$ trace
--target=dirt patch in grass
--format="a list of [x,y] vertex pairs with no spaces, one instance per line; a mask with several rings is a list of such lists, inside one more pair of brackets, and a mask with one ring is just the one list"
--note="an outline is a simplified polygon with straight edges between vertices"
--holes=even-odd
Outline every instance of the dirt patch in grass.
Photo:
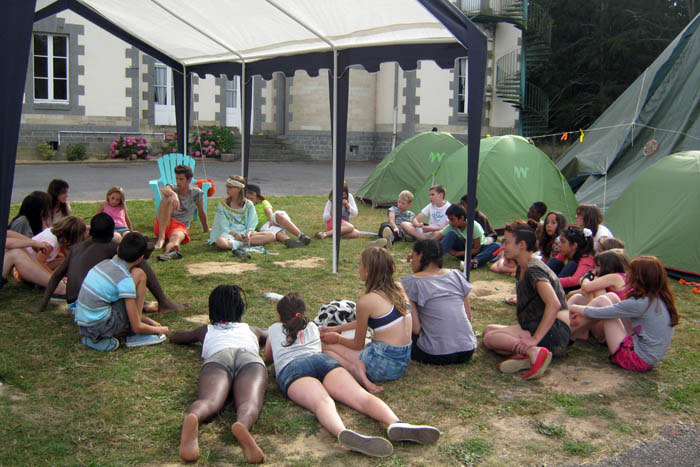
[[266,437],[268,443],[274,445],[279,452],[274,454],[269,460],[275,462],[284,459],[284,462],[287,466],[291,460],[300,460],[306,457],[326,456],[330,454],[340,454],[349,452],[325,429],[320,429],[316,434],[312,435],[301,434],[292,441],[287,441],[277,440],[272,437]]
[[275,261],[274,263],[276,266],[288,268],[315,268],[325,263],[325,259],[318,257],[312,257],[303,259],[293,260]]
[[615,393],[622,390],[630,384],[632,375],[624,373],[611,366],[605,366],[590,368],[577,365],[576,362],[562,363],[549,368],[551,369],[539,380],[553,392],[565,393],[577,395],[583,395],[599,393]]
[[204,325],[209,324],[210,320],[209,321],[209,316],[205,314],[200,314],[202,315],[194,315],[186,317],[184,319],[189,322],[200,325]]
[[515,296],[515,283],[503,280],[490,280],[488,281],[476,281],[472,283],[473,289],[470,296],[484,300],[501,302],[508,298]]
[[250,271],[254,271],[258,269],[257,265],[252,263],[236,262],[203,262],[201,263],[193,263],[186,266],[190,274],[197,275],[222,274],[240,274]]

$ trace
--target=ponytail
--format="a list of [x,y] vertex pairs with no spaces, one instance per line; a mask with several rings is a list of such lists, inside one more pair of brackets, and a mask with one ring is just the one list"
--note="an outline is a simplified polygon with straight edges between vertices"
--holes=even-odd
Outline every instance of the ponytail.
[[283,297],[277,304],[277,310],[287,338],[287,342],[285,347],[291,346],[297,339],[297,335],[307,327],[308,319],[305,315],[306,305],[301,295],[296,292],[291,292]]

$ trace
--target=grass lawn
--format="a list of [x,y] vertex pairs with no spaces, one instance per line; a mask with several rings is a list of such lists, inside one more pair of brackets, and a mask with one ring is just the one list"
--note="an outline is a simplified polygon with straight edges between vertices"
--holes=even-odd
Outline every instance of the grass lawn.
[[[284,398],[276,386],[272,367],[262,413],[252,432],[272,465],[411,465],[435,463],[450,465],[506,465],[576,463],[609,457],[672,423],[697,423],[700,419],[700,298],[673,280],[673,287],[681,315],[670,351],[659,367],[645,374],[632,374],[608,364],[606,347],[578,343],[539,380],[524,382],[518,377],[497,372],[498,356],[479,347],[470,364],[447,367],[433,367],[412,362],[406,374],[398,381],[386,383],[380,396],[407,422],[432,424],[443,432],[437,445],[425,446],[398,443],[391,459],[375,460],[344,450],[317,422],[312,415]],[[40,299],[40,293],[12,281],[0,291],[2,323],[0,327],[0,434],[0,465],[121,464],[169,464],[179,462],[178,451],[181,424],[188,405],[196,398],[201,347],[168,344],[102,354],[83,347],[64,305],[52,304],[42,316],[24,311]],[[268,249],[278,255],[256,255],[248,262],[258,269],[241,274],[189,275],[187,265],[203,262],[239,263],[229,253],[208,248],[199,223],[192,225],[193,242],[183,248],[184,260],[152,264],[169,297],[191,305],[186,312],[154,316],[173,331],[196,327],[207,314],[208,292],[221,283],[236,283],[245,290],[249,304],[244,320],[263,328],[276,321],[275,305],[262,297],[263,292],[301,292],[313,317],[320,304],[339,298],[356,299],[364,292],[357,269],[360,252],[369,239],[342,240],[338,276],[330,273],[331,240],[314,240],[308,248],[289,250],[277,242]],[[473,273],[472,315],[476,332],[489,323],[515,323],[514,309],[500,299],[514,292],[513,279],[481,270]],[[200,428],[201,464],[245,463],[230,429],[236,415],[230,404],[216,419]],[[286,210],[303,230],[310,234],[322,228],[320,218],[326,198],[322,196],[271,197],[274,208]],[[150,232],[153,216],[153,202],[129,201],[130,216],[137,231]],[[345,407],[338,407],[347,425],[364,433],[384,434],[379,424]],[[360,215],[352,221],[361,230],[376,231],[386,212],[360,205]],[[401,276],[411,273],[405,259],[411,244],[401,243],[392,249]],[[320,257],[320,265],[311,268],[283,267],[275,262]],[[72,203],[75,213],[89,218],[95,211],[97,203]],[[211,225],[216,202],[209,200]],[[446,260],[446,267],[457,267],[456,261]]]

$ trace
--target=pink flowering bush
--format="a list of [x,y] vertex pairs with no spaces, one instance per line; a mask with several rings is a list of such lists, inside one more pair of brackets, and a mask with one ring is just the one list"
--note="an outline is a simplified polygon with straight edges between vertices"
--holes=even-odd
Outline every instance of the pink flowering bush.
[[177,141],[177,133],[166,131],[165,133],[164,142],[161,146],[161,152],[156,156],[159,157],[164,154],[176,153],[178,152]]
[[151,157],[146,138],[139,136],[121,136],[112,142],[109,156],[113,159],[118,158],[130,160],[144,159],[147,160]]
[[193,157],[200,157],[205,158],[210,157],[219,157],[221,152],[218,148],[216,142],[213,137],[213,132],[210,130],[202,130],[200,134],[194,137],[190,146],[189,155]]

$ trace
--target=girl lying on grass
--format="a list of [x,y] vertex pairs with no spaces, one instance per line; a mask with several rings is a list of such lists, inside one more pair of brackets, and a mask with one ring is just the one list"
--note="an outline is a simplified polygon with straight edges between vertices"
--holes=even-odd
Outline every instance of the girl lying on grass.
[[[587,306],[573,304],[569,306],[570,315],[603,320],[604,335],[611,354],[610,361],[615,364],[630,371],[648,371],[660,362],[670,347],[673,333],[673,327],[679,323],[679,314],[675,306],[674,296],[668,284],[668,279],[663,266],[657,258],[652,256],[641,256],[631,261],[628,275],[630,291],[626,300],[613,304],[606,294],[596,298]],[[629,318],[631,329],[627,330],[620,319]]]
[[342,444],[352,450],[374,457],[386,457],[393,453],[393,445],[383,437],[365,436],[346,428],[337,411],[334,399],[387,425],[387,437],[394,441],[411,441],[423,444],[435,442],[439,436],[439,431],[433,427],[412,425],[401,422],[393,411],[384,402],[368,392],[332,357],[322,352],[319,331],[315,323],[309,321],[305,315],[306,305],[302,297],[296,293],[289,293],[276,304],[280,322],[270,326],[264,354],[266,362],[274,361],[277,383],[281,391],[294,402],[313,413],[321,424]]
[[220,285],[211,292],[209,299],[209,316],[211,324],[188,331],[175,332],[169,337],[174,344],[188,344],[194,342],[202,342],[202,356],[203,362],[200,372],[197,400],[190,405],[182,427],[180,449],[180,456],[183,461],[194,462],[199,458],[198,433],[199,423],[210,420],[222,410],[231,391],[236,407],[236,421],[231,428],[242,449],[246,461],[250,463],[263,463],[265,456],[249,432],[259,415],[267,382],[267,370],[259,355],[260,345],[266,338],[266,331],[240,322],[246,306],[243,291],[237,285]]
[[[357,302],[357,320],[340,326],[322,328],[321,334],[325,352],[337,360],[370,392],[379,392],[383,388],[374,383],[398,379],[403,375],[411,357],[412,316],[408,306],[408,299],[400,283],[394,280],[395,265],[392,256],[384,249],[377,247],[369,247],[362,252],[360,260],[360,277],[365,283],[365,294]],[[365,346],[365,338],[368,326],[374,330],[373,340]],[[353,339],[343,338],[339,333],[348,330],[355,330]]]

